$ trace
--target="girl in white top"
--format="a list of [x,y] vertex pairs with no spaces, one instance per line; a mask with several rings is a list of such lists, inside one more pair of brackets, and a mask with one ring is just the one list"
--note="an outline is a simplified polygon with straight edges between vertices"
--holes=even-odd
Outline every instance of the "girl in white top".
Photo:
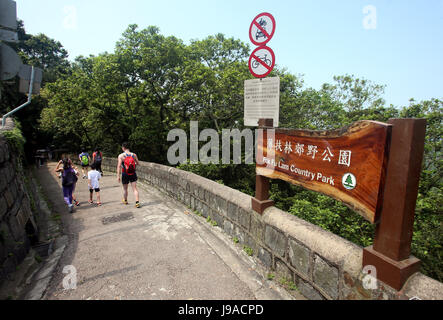
[[89,203],[93,204],[93,194],[94,190],[96,192],[97,200],[97,206],[101,206],[100,194],[99,183],[99,179],[101,178],[101,174],[96,169],[95,163],[91,164],[91,169],[88,173],[88,185],[90,193],[90,196]]

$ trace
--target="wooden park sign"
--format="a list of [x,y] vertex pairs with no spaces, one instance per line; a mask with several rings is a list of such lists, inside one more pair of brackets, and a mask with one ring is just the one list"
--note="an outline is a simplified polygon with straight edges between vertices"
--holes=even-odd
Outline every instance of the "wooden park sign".
[[411,275],[419,270],[420,260],[410,255],[416,202],[423,155],[426,126],[426,119],[392,119],[387,123],[371,121],[359,121],[345,128],[331,131],[316,131],[273,128],[272,119],[259,119],[259,125],[263,134],[258,139],[256,171],[256,193],[252,201],[252,209],[263,215],[265,209],[273,205],[273,201],[269,199],[269,179],[281,179],[308,189],[323,193],[342,202],[376,226],[373,245],[363,249],[363,266],[375,266],[377,275],[375,277],[399,291],[405,282]]
[[315,131],[284,129],[275,129],[273,138],[269,132],[265,132],[258,142],[258,154],[263,155],[257,161],[256,174],[273,179],[280,179],[329,196],[341,201],[372,223],[378,220],[381,207],[381,196],[383,191],[388,148],[391,131],[391,125],[373,121],[359,121],[344,129],[331,131]]

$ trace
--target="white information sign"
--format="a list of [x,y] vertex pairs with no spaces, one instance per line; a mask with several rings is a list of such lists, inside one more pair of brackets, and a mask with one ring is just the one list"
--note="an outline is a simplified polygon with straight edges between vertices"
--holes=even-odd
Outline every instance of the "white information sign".
[[245,80],[244,87],[244,122],[245,126],[258,126],[258,120],[262,118],[273,119],[274,127],[278,127],[279,121],[279,108],[280,86],[280,80],[278,76],[269,78]]

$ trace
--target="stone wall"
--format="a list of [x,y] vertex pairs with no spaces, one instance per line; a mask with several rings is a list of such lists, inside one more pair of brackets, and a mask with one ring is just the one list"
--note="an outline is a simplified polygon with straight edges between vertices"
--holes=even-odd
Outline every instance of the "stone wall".
[[[268,208],[262,216],[251,209],[251,197],[238,191],[191,173],[170,167],[152,163],[141,162],[137,170],[139,179],[155,187],[194,210],[199,212],[205,217],[210,216],[229,236],[237,238],[240,244],[250,247],[253,251],[253,255],[271,272],[276,274],[277,280],[282,278],[292,281],[303,295],[309,299],[409,299],[415,297],[422,299],[443,299],[443,284],[419,273],[413,275],[399,292],[378,281],[377,289],[368,290],[364,288],[363,283],[366,274],[362,273],[362,248],[340,237],[274,207]],[[102,168],[107,171],[116,172],[117,159],[104,158]]]
[[26,256],[31,246],[32,237],[36,238],[37,228],[31,207],[31,199],[25,185],[25,177],[23,168],[16,152],[12,152],[13,148],[7,141],[3,133],[14,128],[12,120],[8,118],[7,124],[4,129],[0,127],[0,283],[12,273],[23,260]]

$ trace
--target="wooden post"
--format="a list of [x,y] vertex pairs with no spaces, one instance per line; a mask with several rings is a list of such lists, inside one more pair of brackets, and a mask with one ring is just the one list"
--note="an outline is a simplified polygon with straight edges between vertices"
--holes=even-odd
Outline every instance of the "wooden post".
[[377,279],[387,284],[398,291],[402,288],[407,279],[414,273],[418,271],[420,266],[420,260],[410,255],[415,209],[424,148],[426,125],[426,119],[392,119],[388,122],[393,125],[390,149],[380,220],[376,227],[373,246],[365,248],[363,252],[363,267],[369,265],[375,266]]
[[[265,209],[274,205],[273,201],[268,199],[269,197],[269,191],[270,185],[269,178],[260,175],[256,175],[256,191],[255,196],[252,200],[252,209],[262,215]],[[260,119],[258,123],[260,129],[273,129],[273,119]]]

